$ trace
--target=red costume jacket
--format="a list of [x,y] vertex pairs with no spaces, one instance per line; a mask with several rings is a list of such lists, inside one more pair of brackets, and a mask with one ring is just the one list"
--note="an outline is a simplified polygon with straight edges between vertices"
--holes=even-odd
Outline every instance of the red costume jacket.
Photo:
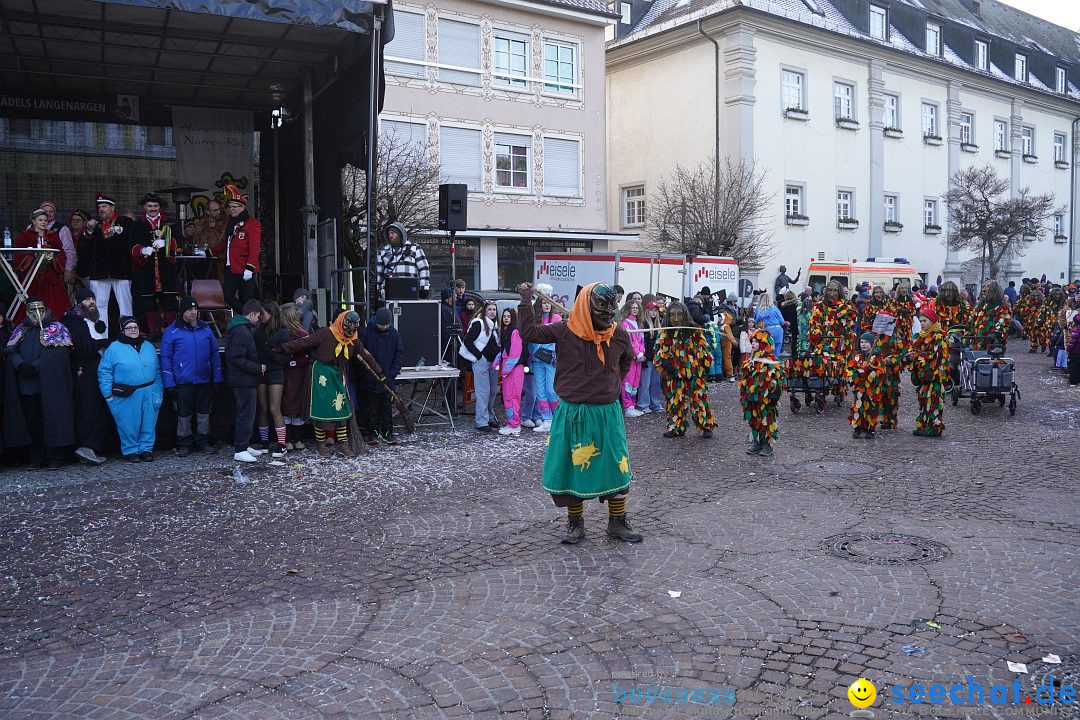
[[227,252],[226,265],[234,275],[242,275],[245,270],[250,270],[254,273],[259,272],[259,259],[261,243],[261,225],[257,219],[247,217],[235,225],[230,233],[211,249],[211,253],[219,256]]

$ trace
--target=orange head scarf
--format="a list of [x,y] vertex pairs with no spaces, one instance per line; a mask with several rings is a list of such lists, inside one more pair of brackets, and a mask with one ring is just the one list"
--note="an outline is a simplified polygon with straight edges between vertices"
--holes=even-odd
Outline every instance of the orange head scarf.
[[591,283],[582,288],[572,309],[567,324],[572,333],[583,340],[594,343],[601,363],[605,365],[605,358],[601,343],[609,345],[617,324],[613,323],[608,329],[599,331],[594,328],[591,313],[591,293],[594,287],[602,283]]
[[[357,334],[354,333],[351,337],[346,337],[343,325],[343,321],[348,313],[342,312],[338,316],[331,324],[330,329],[338,344],[335,349],[335,356],[339,356],[343,354],[347,360],[350,356],[350,347],[357,339]],[[359,315],[356,319],[359,320]]]

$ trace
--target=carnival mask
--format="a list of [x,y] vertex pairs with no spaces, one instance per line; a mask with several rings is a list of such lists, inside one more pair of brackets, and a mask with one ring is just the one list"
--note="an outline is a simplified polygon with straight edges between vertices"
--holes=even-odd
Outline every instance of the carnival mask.
[[595,330],[605,330],[613,324],[618,308],[618,301],[616,291],[609,285],[601,283],[593,287],[589,295],[591,319]]
[[47,311],[45,304],[40,301],[36,300],[31,302],[27,306],[27,317],[31,318],[37,326],[42,327]]
[[346,337],[352,337],[357,331],[360,321],[359,315],[353,311],[349,311],[342,320],[342,329]]

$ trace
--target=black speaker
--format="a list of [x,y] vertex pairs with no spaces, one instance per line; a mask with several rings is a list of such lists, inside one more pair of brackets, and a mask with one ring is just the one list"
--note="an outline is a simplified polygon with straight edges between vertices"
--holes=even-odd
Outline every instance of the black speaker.
[[442,355],[441,314],[440,302],[436,300],[399,300],[386,302],[392,312],[394,324],[401,336],[404,349],[403,367],[430,366],[438,365]]
[[468,229],[467,218],[467,184],[440,184],[439,189],[439,229],[450,231],[463,231]]

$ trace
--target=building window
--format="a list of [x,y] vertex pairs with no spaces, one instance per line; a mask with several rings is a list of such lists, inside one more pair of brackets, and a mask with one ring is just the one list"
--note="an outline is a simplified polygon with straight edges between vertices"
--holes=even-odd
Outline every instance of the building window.
[[1027,82],[1027,56],[1019,53],[1015,54],[1015,67],[1014,78],[1018,81],[1023,82]]
[[782,99],[785,110],[797,109],[800,110],[805,110],[806,106],[804,100],[804,74],[794,71],[782,70]]
[[846,190],[839,190],[836,195],[837,211],[837,217],[838,221],[852,220],[854,216],[853,201],[853,192]]
[[1053,214],[1053,227],[1054,237],[1056,238],[1064,236],[1063,229],[1063,214]]
[[634,186],[623,189],[623,205],[624,211],[623,222],[624,226],[635,226],[644,224],[645,220],[645,191],[644,186]]
[[896,195],[884,195],[884,221],[890,223],[894,223],[898,221],[897,209],[898,199]]
[[924,136],[931,136],[938,137],[937,112],[937,105],[930,103],[922,103],[922,128]]
[[576,45],[547,41],[544,46],[544,75],[546,91],[572,95],[576,95],[576,63],[577,49]]
[[438,47],[439,79],[444,82],[476,86],[480,84],[480,30],[478,25],[440,18],[438,22]]
[[803,190],[803,186],[791,185],[786,186],[785,201],[785,212],[788,217],[799,216],[804,216]]
[[926,52],[939,57],[942,53],[941,40],[941,26],[936,23],[927,22],[926,27]]
[[393,13],[394,31],[394,38],[385,48],[385,70],[388,74],[411,77],[425,77],[426,71],[424,64],[425,58],[425,16],[418,13],[405,12],[395,9]]
[[495,134],[495,185],[500,188],[510,188],[520,190],[527,190],[530,186],[530,161],[531,139],[525,136]]
[[1066,162],[1066,156],[1065,149],[1066,137],[1064,134],[1054,133],[1054,162]]
[[465,183],[470,191],[482,191],[482,135],[479,129],[460,128],[443,126],[440,130],[440,147],[441,175],[443,183]]
[[981,40],[975,40],[975,67],[986,72],[989,69],[988,64],[988,43]]
[[519,36],[507,35],[496,35],[494,39],[494,80],[496,84],[523,89],[528,86],[527,75],[529,54],[529,41]]
[[1061,67],[1057,67],[1055,77],[1055,88],[1058,93],[1067,93],[1067,73],[1065,68]]
[[394,153],[401,151],[412,153],[426,150],[426,124],[401,121],[381,119],[379,123],[379,133],[380,143],[388,143]]
[[834,82],[834,117],[837,119],[854,119],[854,86],[844,83]]
[[544,138],[543,144],[544,152],[543,166],[544,194],[550,196],[580,198],[582,194],[581,169],[581,144],[579,140],[555,138]]
[[1008,141],[1009,135],[1007,121],[999,120],[994,120],[995,151],[1009,151]]
[[886,9],[874,5],[870,5],[870,35],[874,38],[883,40],[887,39],[888,28],[887,15]]
[[960,112],[960,139],[962,144],[974,144],[973,137],[973,114],[966,112]]
[[623,24],[630,24],[631,18],[631,4],[626,2],[621,2],[619,6],[620,10],[620,22]]
[[924,202],[924,226],[937,226],[938,208],[938,201],[935,199],[926,199]]
[[1021,128],[1022,151],[1023,155],[1029,156],[1034,155],[1034,129],[1031,127],[1025,126]]
[[900,129],[899,97],[895,95],[890,95],[886,94],[884,97],[884,124],[886,128]]

